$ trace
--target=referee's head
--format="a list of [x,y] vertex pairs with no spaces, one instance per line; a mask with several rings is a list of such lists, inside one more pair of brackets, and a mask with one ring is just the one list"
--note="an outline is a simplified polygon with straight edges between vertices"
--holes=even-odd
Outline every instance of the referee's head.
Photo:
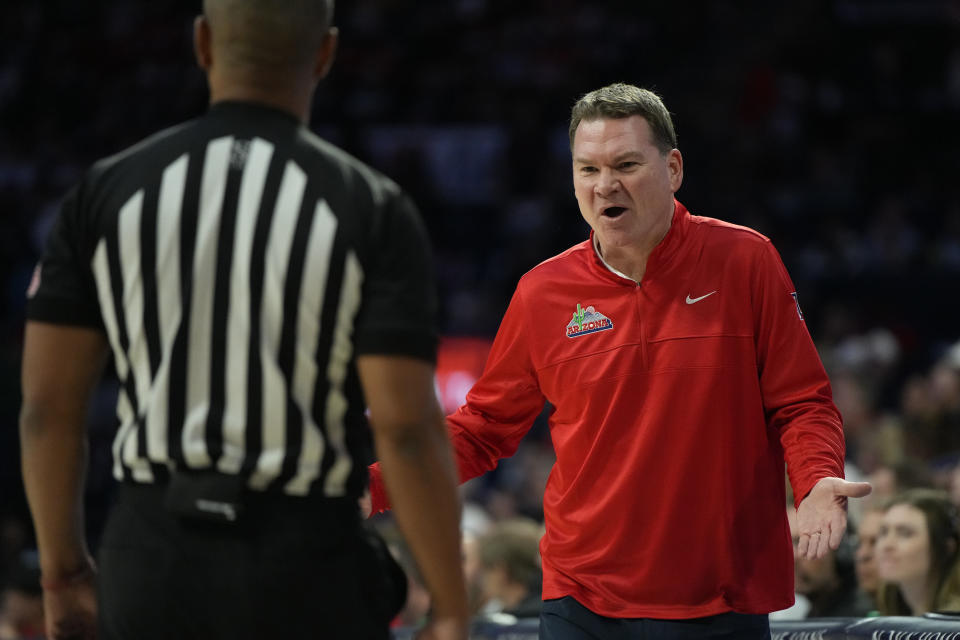
[[312,92],[317,82],[326,75],[333,60],[338,32],[332,25],[334,0],[203,0],[203,14],[195,20],[195,45],[198,62],[208,75],[212,101],[257,89],[266,94],[294,90]]

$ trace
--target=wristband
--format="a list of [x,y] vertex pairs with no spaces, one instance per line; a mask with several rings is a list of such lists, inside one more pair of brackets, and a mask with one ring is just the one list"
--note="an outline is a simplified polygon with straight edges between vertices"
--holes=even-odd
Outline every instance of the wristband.
[[85,582],[94,576],[94,569],[92,565],[88,564],[78,570],[55,580],[49,580],[41,578],[41,585],[43,590],[52,592],[75,586]]

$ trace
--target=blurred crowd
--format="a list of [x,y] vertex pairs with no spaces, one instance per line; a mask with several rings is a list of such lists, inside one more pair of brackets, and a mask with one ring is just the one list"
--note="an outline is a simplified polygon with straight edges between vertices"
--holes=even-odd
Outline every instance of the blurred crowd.
[[[417,200],[434,241],[441,296],[441,328],[445,335],[492,336],[518,277],[535,264],[587,236],[572,194],[566,124],[569,108],[581,93],[617,80],[656,89],[674,114],[687,174],[678,197],[693,212],[752,226],[774,240],[797,286],[806,318],[833,380],[835,399],[845,419],[850,475],[869,478],[883,497],[909,487],[938,487],[960,504],[960,313],[955,298],[960,272],[960,6],[953,0],[817,0],[780,2],[717,0],[690,8],[684,3],[463,0],[409,3],[396,0],[351,0],[336,7],[342,46],[331,76],[318,93],[311,127],[400,182]],[[200,0],[6,2],[0,31],[0,583],[9,585],[4,601],[31,570],[30,533],[19,477],[16,430],[24,291],[61,196],[92,161],[204,110],[207,90],[191,56],[191,24]],[[540,419],[516,457],[464,489],[464,496],[488,524],[473,534],[478,541],[512,522],[511,541],[542,520],[540,497],[553,458],[544,419]],[[94,449],[88,493],[88,525],[94,542],[112,487],[105,450],[113,428],[114,381],[107,380],[90,415]],[[526,599],[496,584],[530,583],[529,566],[482,579],[501,611],[518,611]]]

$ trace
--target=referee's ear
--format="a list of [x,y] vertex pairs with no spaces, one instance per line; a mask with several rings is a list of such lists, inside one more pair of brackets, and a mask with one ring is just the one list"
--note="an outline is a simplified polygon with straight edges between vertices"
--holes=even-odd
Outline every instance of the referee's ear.
[[204,15],[198,15],[194,21],[194,51],[198,66],[206,72],[209,72],[212,62],[212,38],[209,24]]
[[325,35],[317,52],[314,68],[315,78],[318,81],[324,79],[329,72],[335,58],[339,33],[337,27],[330,27]]

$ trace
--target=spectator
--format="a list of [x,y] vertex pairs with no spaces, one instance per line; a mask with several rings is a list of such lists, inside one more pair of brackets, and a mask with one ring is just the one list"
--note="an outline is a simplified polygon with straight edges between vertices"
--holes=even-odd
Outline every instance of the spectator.
[[20,553],[2,592],[0,592],[0,640],[27,640],[44,638],[44,615],[42,591],[40,580],[40,572],[36,552],[28,550]]
[[877,467],[869,476],[868,480],[874,488],[874,499],[891,498],[903,491],[918,488],[926,488],[932,486],[932,476],[924,460],[914,459],[906,459],[893,465]]
[[932,386],[926,376],[916,372],[904,382],[900,390],[900,416],[902,431],[910,437],[905,439],[905,455],[919,459],[929,459],[933,457],[936,448],[935,437],[938,426],[940,413],[934,400]]
[[462,559],[464,575],[467,587],[468,599],[468,607],[471,615],[479,614],[486,603],[481,580],[481,565],[479,553],[479,537],[475,532],[468,530],[462,530]]
[[950,472],[948,482],[948,489],[951,501],[956,507],[960,508],[960,464],[957,464]]
[[543,534],[542,527],[532,520],[523,517],[497,523],[490,532],[479,539],[479,552],[481,583],[485,602],[482,613],[506,613],[519,618],[536,617],[540,615],[542,572],[539,554],[539,541]]
[[878,600],[881,615],[921,615],[928,612],[960,612],[960,564],[958,560],[958,512],[945,493],[928,489],[912,489],[895,496],[886,506],[879,532],[877,547],[877,567],[881,583]]
[[21,556],[27,544],[28,529],[25,523],[18,517],[7,515],[0,518],[0,585],[6,584],[8,579],[17,569],[21,561]]
[[861,592],[867,596],[871,604],[871,610],[876,610],[878,606],[877,601],[880,583],[877,571],[876,550],[879,533],[883,517],[883,510],[876,500],[871,500],[865,503],[857,528],[856,543],[854,551],[854,563],[858,586]]
[[397,531],[392,537],[382,532],[387,541],[389,550],[406,575],[407,588],[405,604],[392,622],[390,627],[419,627],[427,622],[431,604],[430,593],[418,568],[410,550]]
[[937,456],[954,455],[960,454],[960,343],[952,347],[947,353],[934,367],[930,375],[932,401],[938,409],[938,420],[933,443],[932,454]]
[[809,601],[809,608],[804,617],[813,618],[836,617],[860,617],[865,615],[871,610],[871,604],[866,596],[858,590],[855,571],[854,552],[849,537],[845,536],[836,550],[830,549],[826,555],[820,558],[807,558],[798,553],[799,531],[795,509],[789,508],[788,515],[795,554],[795,591]]

